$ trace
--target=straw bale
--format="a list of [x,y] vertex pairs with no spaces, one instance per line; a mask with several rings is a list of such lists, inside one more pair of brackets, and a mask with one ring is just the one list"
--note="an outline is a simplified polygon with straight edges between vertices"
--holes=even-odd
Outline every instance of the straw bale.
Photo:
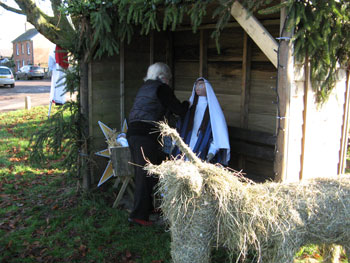
[[319,178],[298,183],[271,183],[257,184],[243,179],[241,173],[229,170],[217,165],[206,163],[198,159],[178,135],[176,131],[160,123],[160,128],[163,135],[171,136],[189,161],[184,161],[184,157],[179,159],[169,160],[159,165],[148,164],[145,168],[150,173],[159,175],[160,181],[158,191],[164,195],[161,206],[165,216],[169,220],[172,239],[171,250],[173,261],[177,263],[188,262],[210,262],[210,252],[213,246],[223,246],[227,248],[232,256],[237,254],[243,261],[249,251],[255,251],[256,262],[281,263],[293,262],[293,257],[300,247],[309,244],[335,244],[343,246],[347,251],[350,238],[350,177],[346,176],[330,178]]

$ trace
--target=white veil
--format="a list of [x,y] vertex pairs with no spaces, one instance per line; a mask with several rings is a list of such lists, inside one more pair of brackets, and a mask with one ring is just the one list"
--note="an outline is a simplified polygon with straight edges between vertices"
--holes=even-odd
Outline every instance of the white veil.
[[225,118],[223,112],[217,99],[213,89],[209,81],[201,77],[196,80],[194,84],[191,97],[189,99],[191,106],[193,103],[195,92],[196,82],[199,80],[204,80],[205,84],[209,109],[210,119],[213,136],[213,138],[215,145],[218,149],[227,149],[227,154],[226,159],[228,163],[230,156],[230,146],[229,141],[228,130]]

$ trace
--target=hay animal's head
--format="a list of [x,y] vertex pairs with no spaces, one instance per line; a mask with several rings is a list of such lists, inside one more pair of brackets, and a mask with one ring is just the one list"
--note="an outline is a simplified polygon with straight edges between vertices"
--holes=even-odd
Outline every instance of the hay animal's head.
[[198,197],[201,193],[203,185],[203,176],[199,171],[196,165],[191,162],[185,161],[182,159],[178,160],[166,161],[159,165],[147,164],[145,168],[149,173],[159,175],[160,184],[167,193],[171,188],[171,191],[175,191],[179,195],[186,193],[187,195],[194,196]]

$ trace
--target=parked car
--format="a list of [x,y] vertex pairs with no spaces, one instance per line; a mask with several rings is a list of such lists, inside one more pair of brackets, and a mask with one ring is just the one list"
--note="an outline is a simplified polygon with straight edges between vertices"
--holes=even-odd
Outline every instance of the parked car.
[[17,71],[16,76],[17,80],[22,79],[30,80],[31,79],[36,78],[43,79],[45,74],[44,72],[44,68],[37,66],[31,65],[28,65],[21,67],[19,71]]
[[10,68],[4,66],[0,66],[0,85],[4,85],[2,86],[8,85],[12,88],[16,87],[15,86],[15,81],[14,76]]

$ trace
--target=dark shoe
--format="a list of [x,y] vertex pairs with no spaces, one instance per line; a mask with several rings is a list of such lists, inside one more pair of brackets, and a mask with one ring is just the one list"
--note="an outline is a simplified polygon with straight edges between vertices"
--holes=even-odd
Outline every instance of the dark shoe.
[[152,226],[153,224],[153,222],[145,220],[133,218],[128,218],[128,221],[131,223],[136,224],[142,226]]

